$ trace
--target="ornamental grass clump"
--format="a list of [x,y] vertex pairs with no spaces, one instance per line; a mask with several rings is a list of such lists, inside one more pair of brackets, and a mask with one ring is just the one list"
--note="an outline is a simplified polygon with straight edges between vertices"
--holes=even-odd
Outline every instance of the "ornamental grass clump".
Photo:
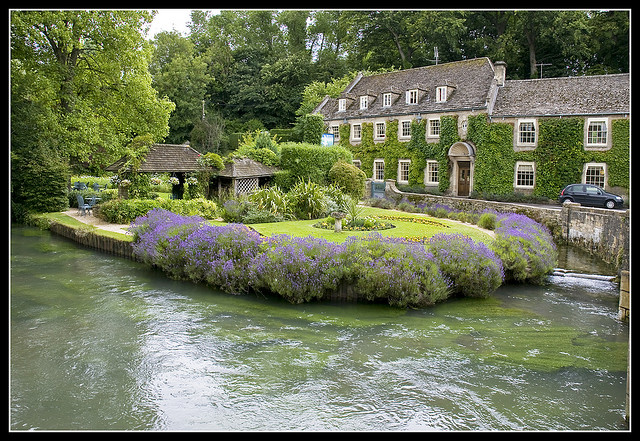
[[523,215],[511,213],[499,216],[495,226],[496,240],[492,242],[490,246],[502,260],[505,270],[505,279],[521,282],[541,283],[557,264],[557,251],[549,230],[544,226]]
[[452,287],[454,291],[469,297],[475,297],[486,298],[501,285],[504,279],[504,272],[502,262],[491,249],[482,243],[475,242],[466,236],[459,234],[445,234],[441,233],[432,237],[429,242],[429,248],[441,270],[453,283]]

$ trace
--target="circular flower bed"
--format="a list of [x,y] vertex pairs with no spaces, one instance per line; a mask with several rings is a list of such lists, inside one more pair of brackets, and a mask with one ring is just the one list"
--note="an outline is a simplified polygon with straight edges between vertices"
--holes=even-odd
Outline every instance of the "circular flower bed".
[[[393,224],[387,220],[383,220],[373,217],[367,217],[363,218],[358,218],[354,220],[350,219],[344,219],[342,225],[342,231],[377,231],[395,228]],[[314,227],[329,230],[333,230],[335,226],[335,219],[330,216],[313,225]]]

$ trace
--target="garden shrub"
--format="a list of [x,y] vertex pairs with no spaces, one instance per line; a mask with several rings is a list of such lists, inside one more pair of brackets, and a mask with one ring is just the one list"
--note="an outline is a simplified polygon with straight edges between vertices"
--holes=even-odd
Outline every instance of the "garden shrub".
[[544,226],[523,215],[510,213],[500,215],[497,220],[495,232],[497,236],[490,246],[503,262],[506,279],[522,282],[527,281],[533,283],[539,283],[543,281],[545,276],[553,270],[557,261],[557,251],[549,230]]
[[218,217],[216,203],[212,201],[200,198],[188,200],[177,199],[175,200],[165,199],[113,199],[97,205],[96,215],[107,222],[121,224],[129,223],[138,217],[146,215],[151,210],[158,208],[162,208],[173,212],[177,214],[189,216],[194,215],[199,215],[207,219],[214,219]]
[[475,242],[465,236],[440,234],[429,239],[426,244],[403,238],[386,238],[375,232],[364,238],[349,237],[344,243],[338,244],[311,237],[295,238],[284,235],[265,238],[243,225],[231,224],[221,227],[208,225],[201,216],[186,217],[161,209],[152,209],[148,214],[137,219],[132,226],[134,253],[144,262],[157,266],[173,277],[202,282],[231,293],[266,291],[282,296],[291,302],[298,303],[323,298],[342,286],[349,286],[361,298],[373,301],[385,300],[391,305],[402,307],[424,307],[446,299],[453,293],[474,297],[486,297],[505,280],[538,282],[554,268],[557,254],[549,233],[544,226],[522,215],[497,215],[496,240],[489,246]]
[[239,200],[229,199],[223,205],[220,215],[222,219],[226,222],[233,223],[241,223],[244,217],[249,210],[250,205],[248,201],[244,199]]
[[[311,180],[311,181],[321,185],[326,185],[329,181],[328,175],[330,170],[336,162],[341,160],[348,163],[352,162],[353,156],[350,151],[342,147],[336,145],[328,147],[305,143],[289,143],[280,144],[281,152],[280,169],[289,171],[295,179]],[[289,189],[280,183],[278,184],[285,189]]]
[[494,230],[495,228],[496,218],[496,214],[487,212],[488,213],[483,213],[480,217],[478,221],[478,226],[482,228],[490,230]]
[[11,186],[10,190],[11,202],[11,214],[13,219],[24,220],[28,213],[37,213],[61,211],[68,207],[67,192],[67,183],[70,175],[68,166],[54,148],[37,145],[29,148],[15,149],[11,151]]
[[504,273],[502,263],[495,253],[481,242],[475,242],[469,238],[460,234],[445,234],[441,233],[432,237],[429,243],[429,249],[434,256],[442,272],[451,279],[456,291],[468,297],[487,297],[503,283]]
[[293,203],[293,210],[297,219],[314,219],[322,216],[327,210],[327,198],[324,188],[311,180],[306,180],[300,179],[289,193],[291,199]]
[[450,291],[450,283],[439,270],[431,254],[426,251],[424,246],[403,243],[390,238],[385,238],[378,233],[373,233],[364,239],[350,237],[345,243],[345,266],[349,271],[348,276],[356,294],[368,300],[387,299],[390,305],[401,307],[422,307],[432,305],[447,298]]
[[363,198],[365,193],[366,177],[365,173],[361,170],[353,165],[342,161],[337,161],[329,171],[328,177],[331,182],[336,185],[345,193],[358,200]]
[[260,258],[254,260],[254,265],[251,271],[256,274],[258,281],[257,288],[265,288],[280,295],[292,303],[300,303],[322,298],[326,294],[336,290],[343,276],[344,267],[340,263],[339,255],[342,251],[342,246],[321,239],[295,238],[285,235],[279,235],[268,239],[265,251]]
[[260,210],[265,210],[271,213],[275,216],[288,219],[293,218],[294,213],[292,200],[288,193],[284,192],[279,186],[273,184],[273,186],[261,188],[252,194],[248,199]]

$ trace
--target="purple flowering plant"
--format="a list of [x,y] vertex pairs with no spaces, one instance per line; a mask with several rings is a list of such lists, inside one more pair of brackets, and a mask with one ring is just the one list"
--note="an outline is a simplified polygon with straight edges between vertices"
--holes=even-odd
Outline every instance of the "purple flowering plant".
[[499,256],[503,263],[507,280],[536,283],[542,282],[547,274],[551,272],[557,263],[557,251],[548,228],[524,215],[511,213],[499,215],[495,227],[496,239],[491,245],[492,250]]
[[140,260],[159,268],[172,277],[206,284],[229,293],[265,292],[281,295],[293,304],[320,299],[343,286],[350,286],[359,297],[370,300],[386,299],[391,305],[402,307],[423,307],[444,300],[454,293],[476,297],[486,297],[504,281],[506,273],[516,280],[535,280],[552,269],[556,258],[555,247],[546,228],[525,216],[513,215],[500,215],[496,223],[496,239],[490,247],[461,235],[437,234],[425,244],[402,238],[388,238],[376,232],[362,238],[350,237],[340,244],[312,237],[294,237],[282,235],[265,238],[243,224],[211,225],[199,216],[181,216],[163,209],[155,209],[133,221],[131,230],[134,234],[133,251]]

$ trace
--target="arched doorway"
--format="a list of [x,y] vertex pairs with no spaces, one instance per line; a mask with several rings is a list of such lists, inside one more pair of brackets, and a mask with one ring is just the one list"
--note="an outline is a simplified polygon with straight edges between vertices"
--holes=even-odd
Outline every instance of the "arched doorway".
[[452,144],[448,152],[448,157],[452,164],[451,188],[452,192],[455,196],[467,197],[473,189],[473,177],[475,157],[475,147],[470,141],[460,141]]

